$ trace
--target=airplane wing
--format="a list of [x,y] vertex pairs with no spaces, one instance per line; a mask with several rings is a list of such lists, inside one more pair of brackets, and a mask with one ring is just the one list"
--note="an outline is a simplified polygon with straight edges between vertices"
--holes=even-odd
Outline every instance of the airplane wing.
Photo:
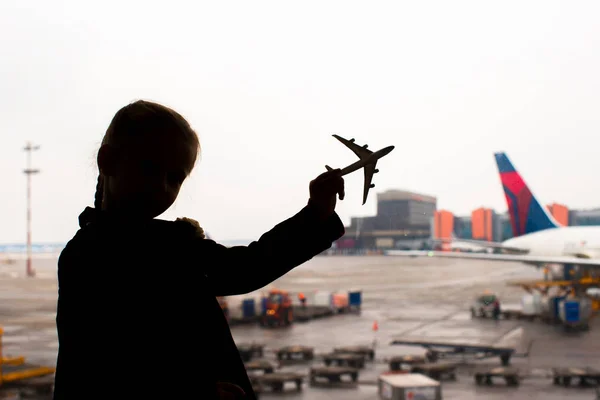
[[365,144],[365,147],[355,144],[353,140],[348,140],[334,134],[333,137],[334,137],[349,148],[351,150],[361,159],[365,158],[371,155],[373,152],[367,149]]
[[570,264],[596,268],[600,268],[600,259],[591,259],[563,256],[541,256],[509,254],[497,254],[475,253],[428,251],[417,251],[387,250],[384,255],[392,256],[415,257],[430,257],[445,258],[468,259],[478,260],[523,262],[523,263],[539,265],[544,264]]
[[364,184],[363,201],[363,205],[365,204],[367,199],[370,188],[371,188],[373,175],[375,172],[376,162],[372,163],[364,166]]

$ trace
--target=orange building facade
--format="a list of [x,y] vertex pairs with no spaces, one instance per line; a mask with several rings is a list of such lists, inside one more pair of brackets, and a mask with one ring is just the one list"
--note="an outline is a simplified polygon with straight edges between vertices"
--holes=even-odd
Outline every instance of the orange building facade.
[[569,226],[569,210],[566,206],[561,204],[554,203],[546,206],[550,213],[559,224],[563,226]]
[[471,215],[472,233],[472,238],[476,240],[493,241],[493,210],[486,208],[480,208],[473,211]]
[[[448,211],[443,210],[439,210],[434,212],[434,237],[437,239],[451,239],[454,228],[454,214]],[[442,250],[450,250],[450,242],[442,242]]]

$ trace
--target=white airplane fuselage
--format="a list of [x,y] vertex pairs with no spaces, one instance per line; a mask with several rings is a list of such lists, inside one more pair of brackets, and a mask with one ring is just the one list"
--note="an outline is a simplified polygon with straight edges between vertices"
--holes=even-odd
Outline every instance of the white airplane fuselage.
[[537,256],[571,256],[581,258],[600,258],[600,226],[569,226],[567,227],[551,228],[512,238],[505,241],[502,244],[507,247],[526,250],[528,255]]

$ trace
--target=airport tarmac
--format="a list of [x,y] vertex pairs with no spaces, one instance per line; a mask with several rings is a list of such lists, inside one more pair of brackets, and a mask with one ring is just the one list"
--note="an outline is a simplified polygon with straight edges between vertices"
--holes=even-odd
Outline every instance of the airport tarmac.
[[[363,293],[363,312],[295,324],[284,329],[267,329],[252,325],[242,325],[231,328],[237,343],[259,342],[265,345],[266,358],[275,360],[273,350],[283,346],[302,345],[314,347],[317,357],[311,365],[322,365],[318,356],[340,346],[376,344],[376,360],[360,371],[358,387],[338,388],[315,388],[305,384],[302,391],[279,394],[264,393],[260,398],[313,399],[377,399],[376,379],[379,374],[389,368],[385,360],[394,355],[425,353],[421,348],[389,345],[395,337],[440,340],[460,340],[472,343],[514,345],[518,352],[529,355],[511,359],[513,365],[532,372],[534,376],[524,380],[519,387],[509,388],[502,383],[491,387],[475,385],[470,364],[460,367],[457,382],[443,382],[443,399],[505,399],[507,395],[517,399],[595,399],[594,389],[577,387],[563,388],[552,385],[552,379],[541,376],[550,367],[600,367],[600,323],[594,320],[590,331],[577,334],[566,334],[559,328],[538,322],[471,320],[468,308],[474,296],[485,289],[497,292],[504,303],[519,304],[523,291],[504,285],[506,280],[541,278],[542,272],[522,264],[449,259],[443,260],[373,256],[322,256],[313,259],[275,282],[274,286],[292,291],[361,289]],[[5,354],[25,355],[30,361],[54,365],[57,348],[55,325],[56,293],[56,260],[33,260],[39,276],[34,279],[24,278],[24,263],[0,267],[0,322],[6,331],[3,339]],[[282,371],[308,372],[310,365],[302,362],[283,366]],[[498,358],[474,362],[480,364],[500,365]],[[375,320],[379,326],[377,331],[372,330]]]

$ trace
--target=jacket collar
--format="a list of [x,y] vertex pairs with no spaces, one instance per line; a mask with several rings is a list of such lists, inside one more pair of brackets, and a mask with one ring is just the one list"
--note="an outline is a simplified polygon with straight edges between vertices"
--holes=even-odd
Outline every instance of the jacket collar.
[[83,228],[91,224],[95,224],[101,222],[105,222],[118,221],[121,223],[139,223],[140,221],[122,214],[115,213],[97,209],[92,207],[86,207],[83,212],[79,216],[79,226]]
[[[84,228],[92,224],[104,222],[113,222],[117,221],[121,224],[133,225],[137,226],[144,225],[151,223],[167,223],[169,224],[173,222],[157,219],[139,220],[116,213],[97,209],[92,207],[86,207],[83,212],[79,215],[78,219],[80,228]],[[192,231],[196,232],[196,228],[187,222],[177,221],[182,223],[174,224],[177,226],[183,226]]]

